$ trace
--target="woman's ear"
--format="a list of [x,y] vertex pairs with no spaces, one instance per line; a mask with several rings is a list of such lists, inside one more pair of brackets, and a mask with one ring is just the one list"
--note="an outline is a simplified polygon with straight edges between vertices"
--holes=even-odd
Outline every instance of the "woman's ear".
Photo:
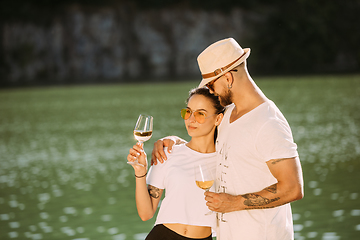
[[220,125],[221,122],[224,116],[223,113],[219,113],[221,114],[218,114],[216,118],[215,125],[216,126]]

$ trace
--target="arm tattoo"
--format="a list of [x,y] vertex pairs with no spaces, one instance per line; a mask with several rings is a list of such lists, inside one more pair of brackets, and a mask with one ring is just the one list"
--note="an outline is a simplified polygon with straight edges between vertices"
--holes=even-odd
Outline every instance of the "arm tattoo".
[[269,199],[261,196],[257,194],[252,193],[248,194],[242,195],[246,200],[244,201],[244,205],[251,207],[260,208],[271,208],[274,206],[269,207],[265,206],[280,199],[281,198],[277,197],[273,199]]
[[151,185],[148,185],[148,191],[150,196],[156,199],[160,197],[160,189],[155,187]]
[[276,194],[277,192],[277,184],[274,184],[264,189],[265,190],[271,193]]
[[290,158],[284,158],[280,159],[276,159],[271,162],[272,165],[274,165],[282,161],[289,159]]

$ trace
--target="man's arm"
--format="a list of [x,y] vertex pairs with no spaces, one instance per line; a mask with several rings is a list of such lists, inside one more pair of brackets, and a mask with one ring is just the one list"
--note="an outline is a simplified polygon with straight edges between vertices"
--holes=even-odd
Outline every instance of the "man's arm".
[[174,145],[178,145],[184,143],[186,143],[186,141],[176,136],[167,136],[167,137],[160,139],[154,143],[154,147],[152,153],[151,161],[151,165],[157,165],[158,160],[161,164],[162,163],[167,160],[167,159],[166,155],[164,151],[164,147],[167,147],[167,149],[170,154],[173,146]]
[[205,199],[210,210],[223,213],[228,212],[244,210],[272,208],[303,198],[303,180],[300,162],[298,157],[293,158],[277,159],[271,160],[267,162],[269,169],[278,182],[258,192],[241,195],[236,196],[224,193],[215,193],[209,192],[205,193]]

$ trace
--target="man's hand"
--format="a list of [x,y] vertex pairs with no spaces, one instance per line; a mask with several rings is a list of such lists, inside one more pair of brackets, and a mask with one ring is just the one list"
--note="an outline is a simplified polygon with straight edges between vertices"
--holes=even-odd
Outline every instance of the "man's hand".
[[159,140],[154,143],[154,147],[152,153],[151,161],[151,165],[155,164],[156,166],[158,161],[161,163],[162,163],[167,160],[167,159],[166,155],[164,151],[164,147],[165,147],[169,148],[167,150],[170,154],[173,146],[176,142],[177,141],[172,138],[165,138]]
[[224,193],[220,193],[206,192],[205,195],[206,204],[210,210],[223,213],[235,211],[257,209],[264,209],[277,207],[302,198],[303,196],[303,180],[301,167],[299,157],[293,157],[295,158],[274,159],[267,162],[270,171],[277,180],[278,182],[270,186],[269,186],[258,192],[244,194],[236,196]]
[[205,192],[205,199],[207,202],[206,204],[211,211],[213,211],[223,213],[231,212],[241,210],[239,207],[241,205],[240,202],[239,198],[241,198],[241,196],[236,196],[225,193],[224,193]]

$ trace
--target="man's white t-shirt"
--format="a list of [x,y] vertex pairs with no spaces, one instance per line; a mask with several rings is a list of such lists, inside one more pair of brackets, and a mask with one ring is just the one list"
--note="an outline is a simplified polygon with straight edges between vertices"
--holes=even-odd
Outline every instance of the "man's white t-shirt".
[[217,153],[201,153],[193,150],[186,146],[186,144],[174,146],[171,154],[167,154],[167,150],[165,150],[168,160],[161,164],[154,165],[150,168],[147,180],[147,184],[149,184],[160,189],[165,189],[165,197],[162,201],[155,225],[167,223],[177,223],[190,225],[215,227],[215,214],[205,215],[209,210],[206,204],[204,193],[204,191],[197,186],[195,180],[195,173],[194,166],[198,164],[205,164],[213,173],[215,178]]
[[[219,133],[216,147],[220,156],[217,163],[216,192],[225,192],[234,195],[240,195],[257,192],[278,182],[270,172],[266,162],[273,159],[290,158],[298,156],[297,147],[293,140],[291,130],[286,120],[280,111],[272,101],[268,100],[251,111],[247,113],[235,121],[230,124],[230,116],[235,106],[234,104],[230,105],[227,109],[219,129]],[[238,239],[255,240],[286,240],[293,239],[293,227],[290,203],[281,206],[269,209],[244,210],[223,214],[222,219],[227,222],[220,221],[220,240],[234,240]]]

